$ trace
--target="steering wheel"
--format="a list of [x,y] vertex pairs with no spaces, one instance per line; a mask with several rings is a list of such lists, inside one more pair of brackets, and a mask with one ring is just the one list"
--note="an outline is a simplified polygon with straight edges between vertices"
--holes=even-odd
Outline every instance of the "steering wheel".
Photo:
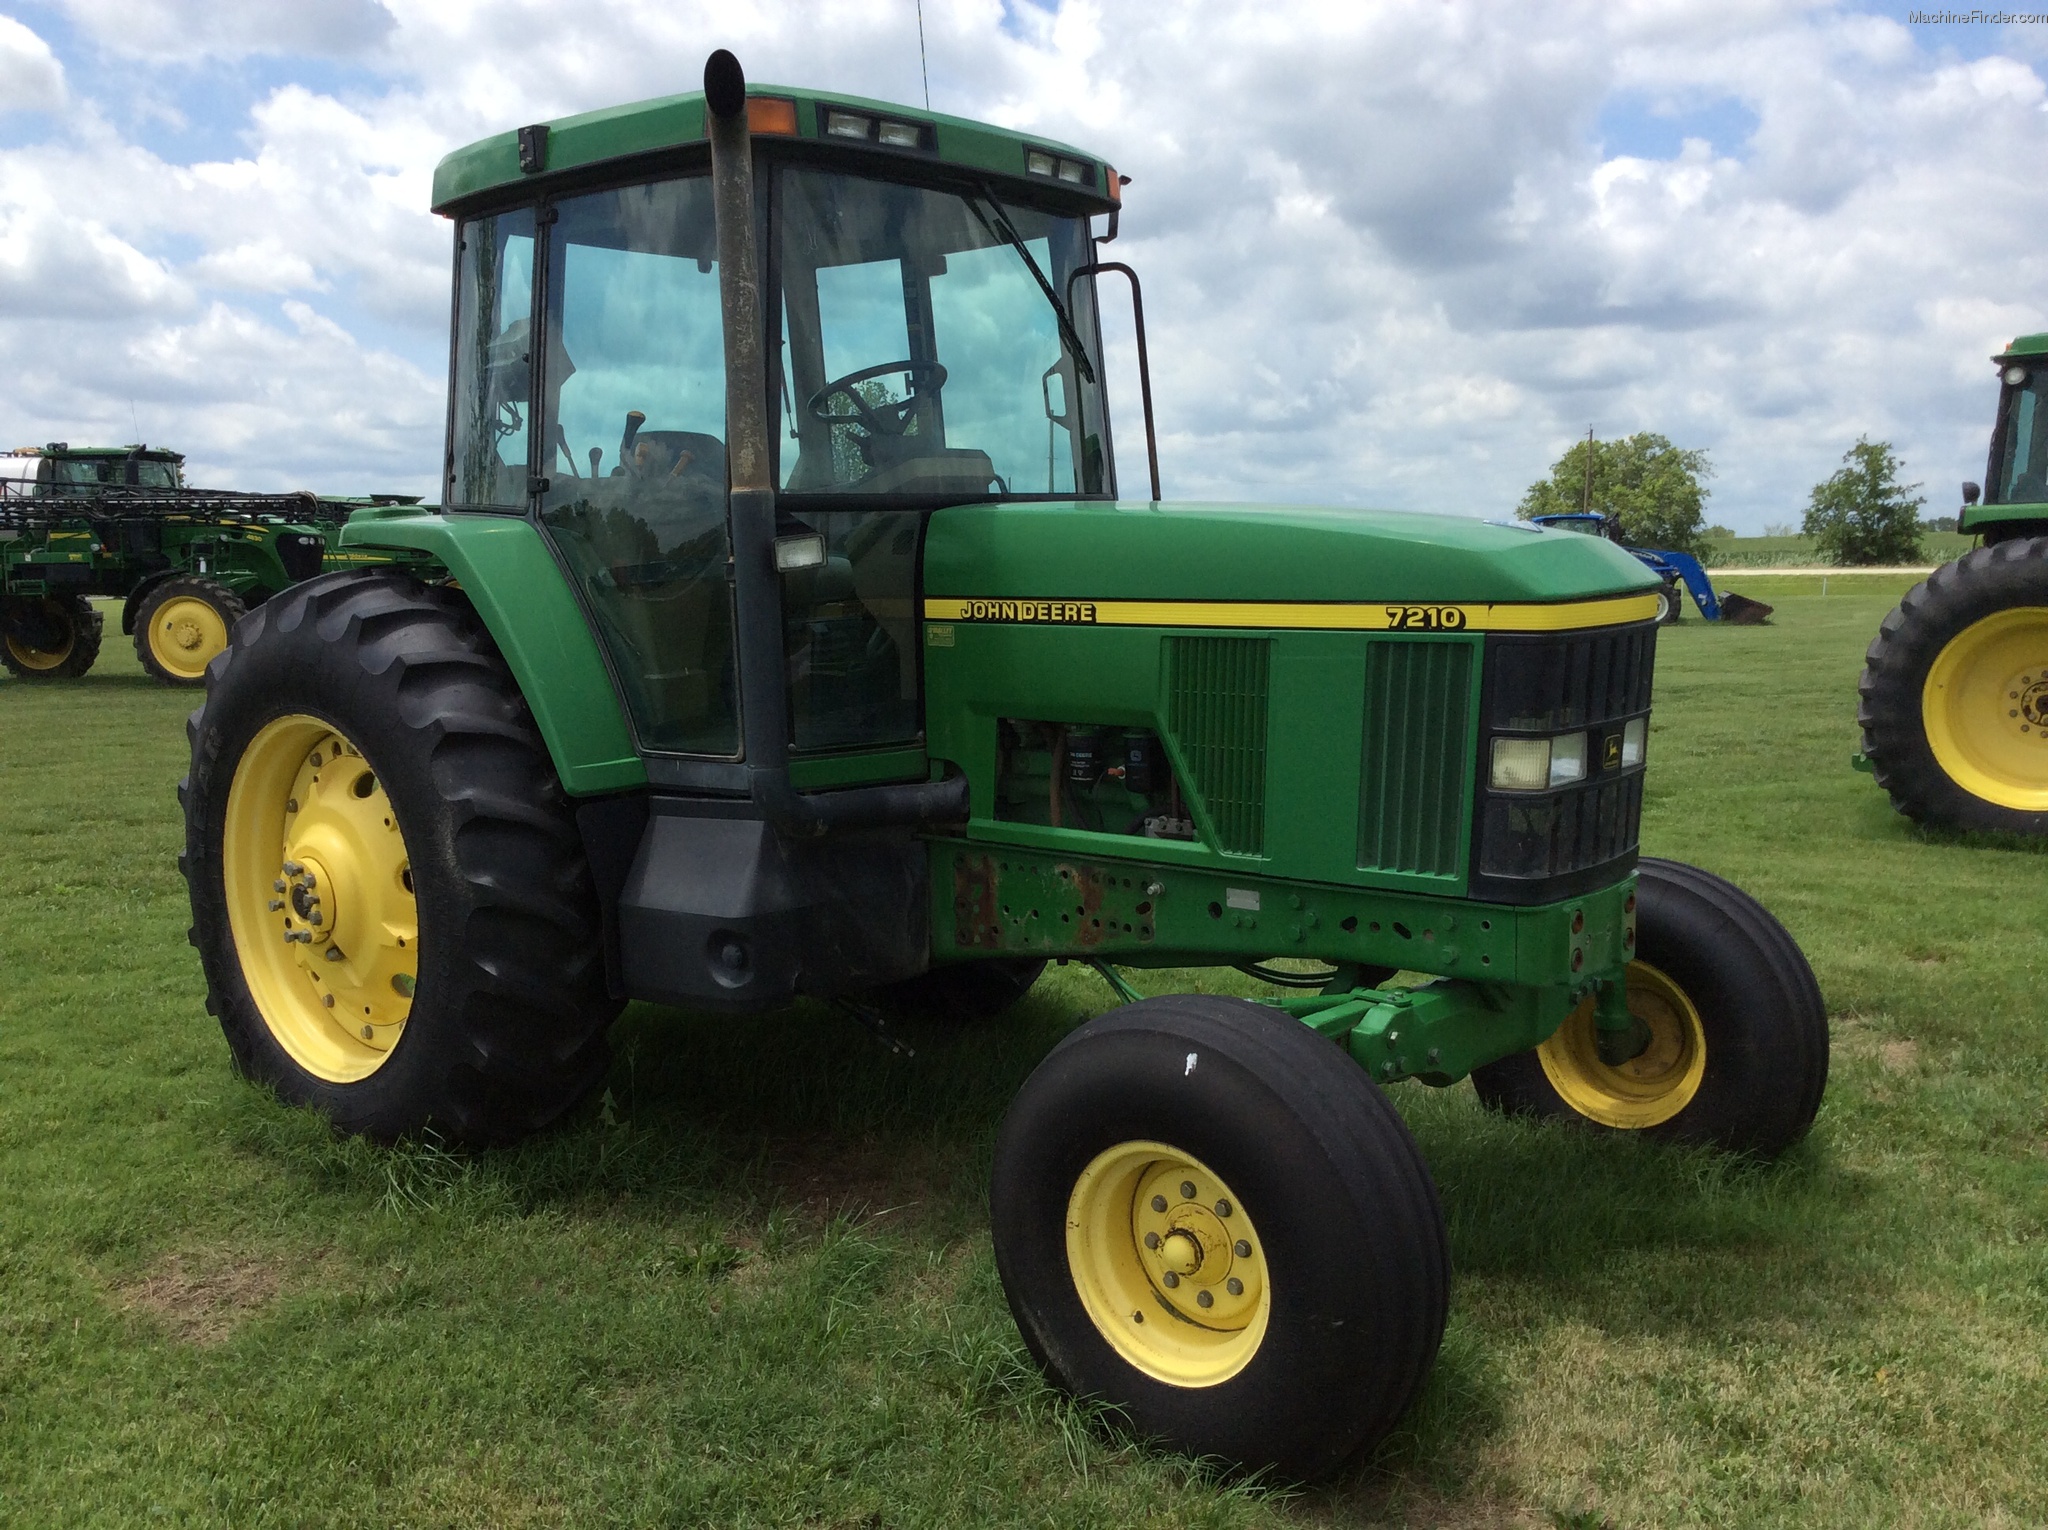
[[[859,424],[875,435],[901,436],[906,433],[914,410],[923,397],[939,393],[948,378],[946,368],[935,361],[902,360],[871,366],[834,379],[809,397],[806,407],[813,417],[829,424]],[[856,383],[895,373],[908,374],[912,391],[907,399],[872,405],[853,389]],[[823,406],[836,395],[843,395],[854,406],[851,414],[830,412]]]

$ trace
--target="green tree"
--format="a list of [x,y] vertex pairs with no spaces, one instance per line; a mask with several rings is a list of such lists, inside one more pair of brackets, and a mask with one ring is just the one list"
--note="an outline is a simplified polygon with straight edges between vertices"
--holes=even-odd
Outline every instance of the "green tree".
[[1912,492],[1921,486],[1898,484],[1899,463],[1889,442],[1872,442],[1863,436],[1843,457],[1844,468],[1813,488],[1802,530],[1814,539],[1819,553],[1837,566],[1914,563],[1922,558],[1918,512],[1926,500]]
[[1658,433],[1640,432],[1614,441],[1584,440],[1575,443],[1553,466],[1548,478],[1531,485],[1516,511],[1521,518],[1587,509],[1619,517],[1623,538],[1632,545],[1700,554],[1705,549],[1704,503],[1708,493],[1700,481],[1712,475],[1706,451],[1681,449]]

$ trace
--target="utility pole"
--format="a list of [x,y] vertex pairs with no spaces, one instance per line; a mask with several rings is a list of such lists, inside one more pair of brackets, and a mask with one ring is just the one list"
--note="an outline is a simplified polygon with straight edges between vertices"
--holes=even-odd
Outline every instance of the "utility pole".
[[1586,440],[1587,450],[1585,456],[1585,465],[1581,512],[1590,513],[1590,491],[1593,467],[1594,437],[1594,429],[1590,424]]

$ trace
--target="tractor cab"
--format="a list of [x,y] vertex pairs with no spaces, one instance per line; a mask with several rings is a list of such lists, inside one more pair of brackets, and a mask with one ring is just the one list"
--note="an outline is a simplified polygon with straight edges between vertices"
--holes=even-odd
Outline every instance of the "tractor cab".
[[[766,487],[772,487],[790,752],[797,758],[868,753],[865,774],[922,775],[917,569],[930,510],[975,501],[1112,498],[1115,478],[1099,356],[1090,219],[1115,211],[1113,171],[1073,149],[1008,141],[984,128],[857,100],[756,87],[748,99],[755,242],[763,275],[753,338],[766,380]],[[445,498],[449,507],[533,515],[573,582],[626,702],[639,746],[697,782],[735,781],[743,747],[735,590],[728,556],[727,343],[712,165],[701,133],[674,133],[674,119],[704,119],[701,96],[640,118],[682,139],[652,164],[642,155],[566,172],[618,136],[618,124],[576,119],[519,135],[526,174],[506,184],[484,163],[513,145],[490,142],[442,167],[443,205],[459,216],[453,427]],[[466,195],[466,181],[490,176],[494,185]]]

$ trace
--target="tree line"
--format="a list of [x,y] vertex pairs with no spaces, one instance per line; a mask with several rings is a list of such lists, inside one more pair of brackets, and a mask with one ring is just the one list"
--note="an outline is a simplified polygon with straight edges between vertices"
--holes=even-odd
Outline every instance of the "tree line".
[[[1707,451],[1679,448],[1660,433],[1640,432],[1606,442],[1590,437],[1575,443],[1553,464],[1548,477],[1531,485],[1515,511],[1521,519],[1586,511],[1616,520],[1625,544],[1704,556],[1713,537],[1733,534],[1706,522],[1705,507],[1712,470]],[[1865,436],[1844,454],[1840,470],[1812,488],[1800,531],[1814,540],[1818,557],[1838,565],[1910,564],[1923,561],[1920,484],[1900,484],[1900,463],[1889,441],[1872,442]]]

